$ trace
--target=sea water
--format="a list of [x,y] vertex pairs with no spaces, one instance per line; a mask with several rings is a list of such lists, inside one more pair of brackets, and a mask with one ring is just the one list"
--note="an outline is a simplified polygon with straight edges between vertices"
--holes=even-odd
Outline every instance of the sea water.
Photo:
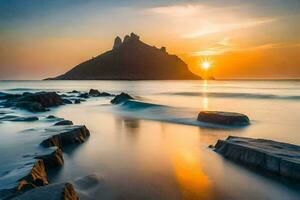
[[[19,110],[0,109],[22,115],[37,115],[42,119],[49,114],[71,120],[76,124],[85,124],[91,133],[90,138],[83,144],[74,149],[64,152],[65,165],[61,169],[50,174],[50,182],[74,182],[83,177],[90,175],[97,175],[99,182],[89,187],[78,187],[77,190],[82,199],[163,199],[184,199],[188,200],[201,199],[300,199],[300,187],[295,184],[246,168],[228,160],[208,148],[208,145],[215,144],[218,139],[224,139],[230,135],[257,138],[265,138],[300,145],[299,123],[300,119],[300,81],[295,81],[0,81],[0,92],[15,93],[45,91],[54,91],[67,92],[72,90],[87,91],[91,88],[115,94],[126,92],[145,104],[123,106],[110,104],[111,97],[101,97],[91,98],[82,103],[57,107],[46,113],[34,114]],[[40,120],[36,122],[0,122],[0,179],[8,173],[13,173],[18,164],[18,158],[24,158],[38,147],[40,138],[39,128],[45,128],[52,125],[51,121]],[[204,110],[210,110],[238,112],[248,115],[251,121],[251,125],[243,128],[229,128],[200,123],[196,121],[198,112]],[[0,182],[0,188],[5,188],[6,182]]]

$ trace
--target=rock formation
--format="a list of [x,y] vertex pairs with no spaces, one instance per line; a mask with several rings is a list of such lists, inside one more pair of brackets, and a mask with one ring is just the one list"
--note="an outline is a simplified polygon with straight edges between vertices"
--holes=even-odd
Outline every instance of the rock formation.
[[223,125],[230,126],[242,126],[247,125],[250,123],[249,119],[246,115],[238,113],[229,112],[211,111],[201,111],[198,115],[197,121],[198,119],[198,121],[210,123]]
[[50,80],[104,80],[158,80],[185,79],[183,80],[192,79],[201,79],[190,71],[189,70],[187,64],[175,55],[172,55],[167,52],[165,47],[158,48],[148,45],[141,41],[139,36],[131,32],[130,36],[126,35],[122,43],[121,37],[116,37],[112,50],[106,52],[96,57],[86,61],[78,65],[66,73]]
[[35,93],[24,93],[21,95],[14,95],[8,98],[6,98],[6,101],[2,104],[7,107],[13,107],[20,108],[33,112],[42,112],[47,111],[49,107],[57,106],[62,105],[64,104],[63,99],[55,92],[39,92]]
[[121,94],[114,96],[116,97],[112,99],[111,102],[113,104],[119,104],[124,102],[128,100],[133,100],[134,98],[129,95],[130,94],[124,93],[122,92]]
[[15,200],[40,200],[44,199],[51,200],[79,200],[79,197],[78,197],[74,188],[72,184],[68,183],[61,183],[57,184],[54,184],[42,187],[39,187],[14,198],[12,199]]
[[73,122],[69,120],[63,120],[61,121],[60,121],[54,124],[54,126],[58,126],[69,125],[73,125]]
[[71,145],[74,144],[79,144],[85,142],[85,141],[90,135],[90,133],[88,129],[84,126],[72,126],[70,127],[64,128],[60,133],[52,136],[45,140],[41,143],[42,146],[47,147],[55,146],[61,148],[62,148],[65,146]]
[[225,140],[219,140],[215,146],[215,151],[221,154],[225,157],[229,159],[233,160],[245,165],[276,174],[280,176],[295,180],[300,182],[300,146],[293,145],[285,143],[278,142],[270,140],[260,139],[256,139],[237,137],[230,136]]

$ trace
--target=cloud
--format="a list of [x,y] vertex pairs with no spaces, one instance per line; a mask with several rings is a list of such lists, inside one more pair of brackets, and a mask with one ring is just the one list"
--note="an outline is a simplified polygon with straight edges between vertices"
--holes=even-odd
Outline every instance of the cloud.
[[[195,52],[190,53],[191,56],[212,56],[221,55],[226,53],[237,52],[242,52],[259,51],[263,51],[267,50],[276,49],[287,48],[300,47],[300,43],[270,43],[259,45],[247,47],[238,47],[238,46],[228,42],[229,40],[226,38],[222,40],[218,42],[217,42],[215,46],[205,49]],[[226,41],[226,43],[223,42]]]
[[277,21],[277,18],[273,17],[268,17],[264,18],[252,16],[247,16],[246,12],[247,8],[246,5],[219,6],[206,4],[196,3],[198,4],[178,4],[165,6],[161,6],[149,8],[142,11],[145,13],[157,17],[159,17],[164,20],[170,25],[175,26],[175,29],[173,26],[174,31],[178,33],[180,38],[191,39],[197,39],[197,38],[213,34],[230,31],[243,29],[250,28],[265,24],[271,23]]
[[237,23],[217,24],[208,24],[205,26],[203,26],[197,30],[194,31],[183,35],[183,38],[187,38],[191,39],[192,38],[196,38],[207,35],[217,33],[230,31],[243,29],[253,27],[264,24],[270,23],[276,21],[276,19],[274,18],[271,18],[267,19],[257,19],[241,22]]

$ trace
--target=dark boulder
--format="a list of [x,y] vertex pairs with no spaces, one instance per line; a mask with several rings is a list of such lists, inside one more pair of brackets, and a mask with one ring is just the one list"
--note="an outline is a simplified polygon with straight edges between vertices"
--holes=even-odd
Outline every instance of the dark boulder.
[[76,90],[74,90],[72,91],[67,93],[80,93],[80,92]]
[[39,187],[13,198],[13,200],[40,200],[44,199],[51,200],[79,200],[79,199],[73,186],[71,183],[59,183],[57,184],[52,184],[47,186]]
[[101,93],[96,89],[90,89],[89,94],[91,96],[96,96],[94,97],[100,96]]
[[89,94],[87,93],[82,93],[78,95],[78,97],[87,99],[88,97],[89,99]]
[[80,104],[81,102],[81,100],[79,99],[75,99],[74,102],[74,104]]
[[24,93],[20,96],[14,97],[6,100],[6,101],[3,106],[10,107],[15,107],[25,109],[32,112],[42,112],[50,110],[48,109],[49,107],[58,106],[63,104],[63,101],[61,97],[55,92],[38,92],[36,93]]
[[19,180],[19,183],[17,187],[17,191],[25,191],[39,186],[43,186],[48,184],[48,177],[46,173],[45,166],[43,160],[39,159],[38,161],[37,159],[31,170],[29,174]]
[[123,93],[120,94],[115,96],[116,97],[112,99],[111,102],[113,104],[118,104],[123,103],[129,100],[131,100],[135,99],[126,93],[121,92]]
[[22,95],[22,97],[19,97],[21,98],[17,100],[20,102],[24,101],[35,102],[40,103],[42,106],[48,108],[46,107],[58,106],[63,104],[63,101],[61,97],[55,92],[36,92],[38,93]]
[[68,125],[73,125],[73,122],[69,120],[64,120],[60,121],[54,124],[54,126]]
[[68,99],[63,99],[63,103],[66,104],[73,104],[71,103],[73,102]]
[[61,131],[61,133],[54,135],[45,140],[41,143],[42,146],[47,147],[56,146],[60,148],[64,147],[65,146],[76,144],[79,144],[85,142],[86,140],[90,135],[90,133],[88,129],[84,126],[73,126],[66,128],[67,129]]
[[23,122],[27,122],[39,120],[39,118],[35,116],[25,116],[25,117],[10,115],[5,115],[7,116],[0,117],[0,120],[4,121],[8,121]]
[[238,113],[229,112],[211,111],[201,111],[198,115],[197,121],[198,119],[198,121],[210,123],[223,125],[230,126],[242,126],[251,124],[249,119],[246,115]]
[[51,168],[55,168],[63,166],[64,162],[62,149],[56,148],[52,153],[45,155],[38,156],[35,158],[43,160],[45,167],[47,170]]
[[55,119],[56,117],[52,115],[50,115],[46,117],[48,118],[46,119]]

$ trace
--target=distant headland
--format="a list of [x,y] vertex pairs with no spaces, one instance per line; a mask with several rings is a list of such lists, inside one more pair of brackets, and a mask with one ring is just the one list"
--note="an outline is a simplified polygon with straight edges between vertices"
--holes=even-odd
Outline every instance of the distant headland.
[[126,35],[123,40],[118,35],[115,39],[114,44],[112,49],[98,56],[84,62],[76,66],[72,69],[64,74],[53,78],[49,78],[45,80],[196,80],[202,78],[189,71],[187,64],[177,56],[168,53],[165,47],[158,48],[147,44],[141,41],[139,36],[133,33]]

